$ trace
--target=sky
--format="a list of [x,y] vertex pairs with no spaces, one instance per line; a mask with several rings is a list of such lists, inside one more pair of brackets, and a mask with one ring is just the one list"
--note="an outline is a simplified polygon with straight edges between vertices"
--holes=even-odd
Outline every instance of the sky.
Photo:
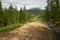
[[13,6],[17,6],[18,9],[20,9],[20,8],[25,6],[27,9],[36,8],[45,9],[46,4],[47,5],[46,1],[48,0],[1,0],[2,2],[3,9],[5,7],[7,7],[7,9],[10,5],[11,3]]

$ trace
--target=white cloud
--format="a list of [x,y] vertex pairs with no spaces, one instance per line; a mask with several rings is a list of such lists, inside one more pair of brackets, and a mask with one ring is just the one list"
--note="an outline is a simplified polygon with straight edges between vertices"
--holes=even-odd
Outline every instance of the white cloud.
[[11,4],[18,7],[18,10],[20,6],[21,7],[25,5],[27,9],[29,9],[34,7],[38,7],[42,9],[44,9],[44,8],[47,4],[46,5],[46,0],[3,0],[5,1],[2,0],[2,3],[3,7],[7,6],[7,7]]

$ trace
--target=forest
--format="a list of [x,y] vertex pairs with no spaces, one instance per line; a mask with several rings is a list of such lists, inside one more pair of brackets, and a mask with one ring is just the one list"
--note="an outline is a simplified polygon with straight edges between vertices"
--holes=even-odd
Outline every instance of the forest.
[[[2,9],[2,7],[1,0],[0,1],[0,31],[5,31],[6,29],[6,31],[11,30],[15,28],[14,26],[18,26],[18,24],[26,23],[26,22],[31,20],[33,16],[33,15],[28,12],[27,11],[25,7],[22,9],[22,8],[18,11],[16,7],[14,8],[11,4],[10,6],[7,10],[7,8]],[[10,30],[10,25],[12,28]],[[1,28],[2,28],[2,29],[1,30]],[[4,27],[4,30],[3,29]]]
[[[0,33],[4,34],[3,33],[5,34],[4,32],[10,32],[10,31],[13,31],[14,29],[22,27],[22,25],[27,24],[28,25],[27,23],[32,22],[31,25],[29,24],[29,26],[34,25],[34,21],[37,21],[37,22],[35,22],[35,25],[38,25],[39,24],[41,25],[43,24],[49,27],[47,29],[46,28],[44,29],[45,30],[45,29],[48,30],[49,29],[48,34],[55,35],[51,38],[50,39],[46,39],[42,37],[41,39],[39,39],[39,37],[36,37],[37,39],[36,40],[60,40],[60,0],[47,0],[47,6],[45,7],[45,10],[39,9],[39,8],[36,8],[36,9],[30,9],[30,10],[27,10],[25,6],[20,8],[20,10],[17,9],[16,5],[14,8],[12,4],[9,6],[9,8],[7,8],[5,7],[5,8],[2,8],[2,3],[1,0],[0,0]],[[32,29],[31,30],[34,30],[33,33],[35,33],[35,30],[37,34],[38,32],[41,32],[43,36],[43,33],[40,31],[41,29],[38,28],[38,29],[34,30],[34,27],[31,27]],[[24,36],[22,40],[29,40],[29,39],[24,39]],[[34,39],[31,38],[30,40],[35,40],[35,36]],[[40,21],[44,23],[41,23],[41,24],[39,23]],[[4,39],[1,39],[1,40],[4,40]],[[27,28],[30,30],[28,27]],[[37,31],[39,29],[39,31]],[[25,28],[24,29],[22,28],[24,30]],[[31,33],[31,32],[28,32]],[[45,34],[47,36],[46,34],[48,33]],[[37,22],[39,22],[37,23]],[[37,27],[39,27],[37,26]],[[43,32],[45,32],[43,31]],[[33,34],[33,35],[35,35]],[[0,36],[2,36],[0,35]],[[37,4],[38,5],[38,4]],[[32,23],[33,23],[33,24]],[[42,27],[43,28],[43,27]],[[20,30],[20,29],[19,29]],[[51,33],[52,32],[52,33]],[[41,34],[40,34],[41,35]],[[7,40],[7,39],[6,40]],[[10,40],[11,40],[11,39]]]

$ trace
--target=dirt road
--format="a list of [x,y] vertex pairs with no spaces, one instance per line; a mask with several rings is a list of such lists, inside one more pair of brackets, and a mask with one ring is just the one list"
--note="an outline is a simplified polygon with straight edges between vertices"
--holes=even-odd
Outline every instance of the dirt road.
[[0,34],[0,40],[54,40],[53,37],[53,35],[49,28],[47,27],[45,23],[39,21],[35,21],[33,22],[28,22],[28,23],[23,25],[22,27],[18,28],[17,28],[14,30],[9,32],[1,33]]

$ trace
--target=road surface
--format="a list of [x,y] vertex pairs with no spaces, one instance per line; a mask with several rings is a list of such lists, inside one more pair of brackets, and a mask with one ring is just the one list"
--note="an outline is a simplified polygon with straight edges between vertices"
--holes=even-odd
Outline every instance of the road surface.
[[29,22],[26,24],[25,24],[21,27],[15,29],[9,32],[0,33],[0,40],[55,40],[53,39],[54,37],[52,33],[48,27],[47,27],[45,23],[39,21],[35,21],[33,22]]

